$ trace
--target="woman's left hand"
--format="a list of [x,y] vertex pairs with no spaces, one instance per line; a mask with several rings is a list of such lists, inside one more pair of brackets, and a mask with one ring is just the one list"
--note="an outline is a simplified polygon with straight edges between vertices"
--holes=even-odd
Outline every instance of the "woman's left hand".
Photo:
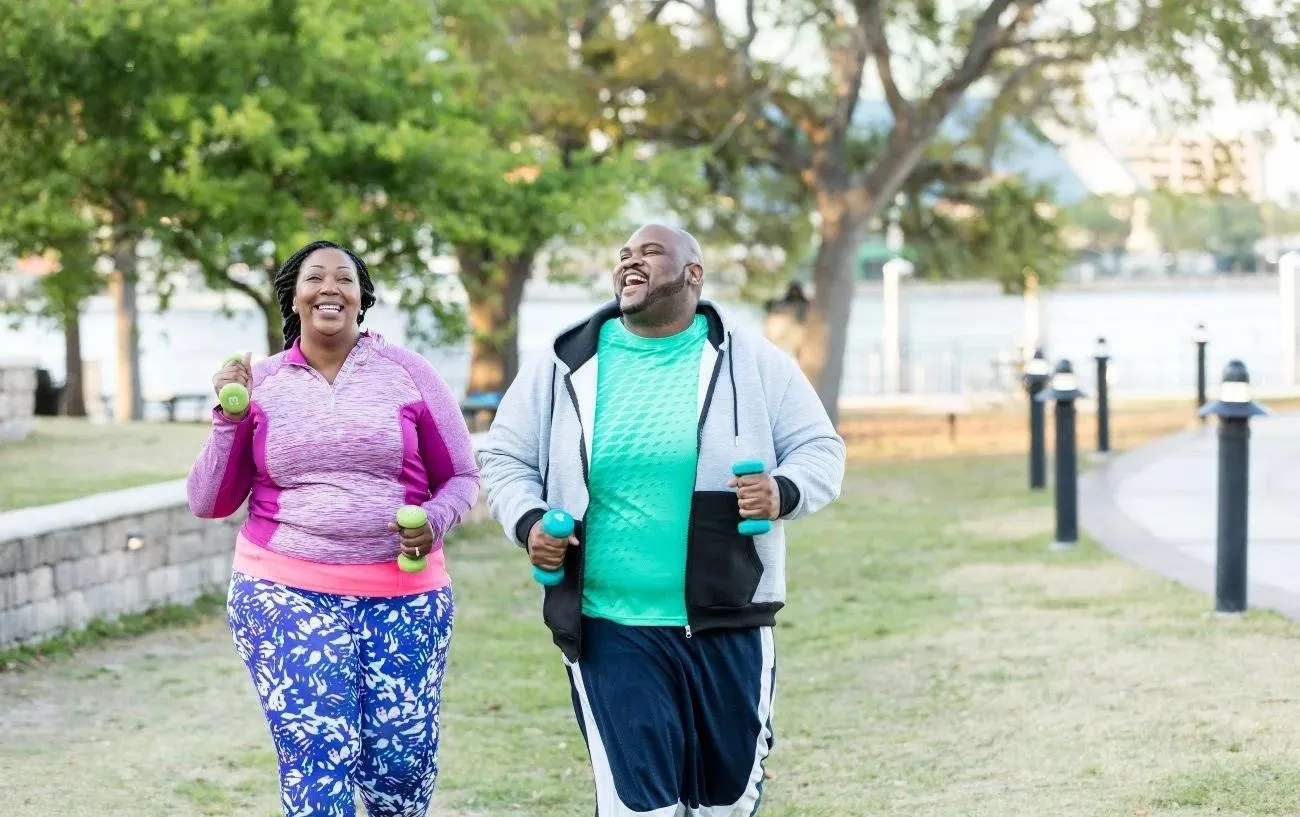
[[399,533],[402,553],[410,558],[419,558],[427,556],[432,550],[435,542],[435,537],[431,527],[427,523],[419,528],[402,528],[394,522],[389,522],[388,527],[389,531]]

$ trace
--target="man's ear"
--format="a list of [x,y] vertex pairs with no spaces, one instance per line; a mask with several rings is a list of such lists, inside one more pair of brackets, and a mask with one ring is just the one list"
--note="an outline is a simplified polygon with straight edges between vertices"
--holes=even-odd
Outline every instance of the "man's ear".
[[694,286],[700,286],[704,275],[704,271],[701,265],[697,263],[692,263],[687,265],[686,269],[688,276],[688,281]]

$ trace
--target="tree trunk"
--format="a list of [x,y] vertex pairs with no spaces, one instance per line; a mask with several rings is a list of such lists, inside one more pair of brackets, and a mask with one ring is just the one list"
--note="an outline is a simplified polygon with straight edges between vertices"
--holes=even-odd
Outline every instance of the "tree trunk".
[[111,280],[111,287],[115,303],[117,352],[118,362],[115,395],[115,420],[120,423],[142,420],[144,415],[141,381],[139,367],[139,343],[137,297],[137,265],[135,240],[123,240],[114,251],[115,268]]
[[838,421],[838,402],[843,372],[849,322],[855,286],[855,268],[857,251],[863,239],[868,215],[850,206],[848,193],[843,191],[818,192],[818,210],[821,220],[819,230],[820,244],[814,264],[813,279],[815,290],[809,309],[803,342],[800,349],[800,365],[812,383],[833,423]]
[[266,322],[266,329],[265,338],[268,355],[274,355],[284,350],[284,337],[281,318],[277,305],[271,302],[262,302],[258,304],[265,316]]
[[275,279],[279,265],[269,258],[264,267],[267,279],[267,290],[270,296],[260,296],[255,292],[248,293],[262,310],[266,321],[266,332],[267,354],[274,355],[284,350],[283,318],[280,314],[278,301],[275,292]]
[[469,299],[468,317],[471,331],[471,360],[467,394],[482,393],[503,393],[516,376],[519,368],[518,316],[526,282],[531,275],[534,254],[531,250],[516,257],[496,261],[489,251],[479,246],[457,247],[461,278]]
[[[279,311],[278,301],[274,294],[274,280],[277,268],[273,261],[268,260],[265,269],[268,282],[267,290],[263,291],[254,286],[226,275],[227,285],[247,296],[264,316],[266,353],[273,356],[284,349],[283,321]],[[241,350],[231,350],[231,354]]]
[[81,347],[80,318],[80,304],[67,309],[61,320],[65,341],[65,383],[61,398],[61,414],[73,417],[87,417],[87,411],[85,401]]

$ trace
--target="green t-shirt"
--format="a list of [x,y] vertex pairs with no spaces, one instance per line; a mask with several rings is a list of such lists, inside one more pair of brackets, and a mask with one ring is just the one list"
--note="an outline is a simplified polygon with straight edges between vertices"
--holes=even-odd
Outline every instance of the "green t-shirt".
[[687,622],[684,592],[688,523],[696,475],[699,365],[708,322],[699,314],[686,330],[666,338],[646,338],[630,332],[618,318],[603,325],[598,344],[598,376],[589,478],[590,501],[585,518],[584,614],[628,625],[651,626],[684,626]]

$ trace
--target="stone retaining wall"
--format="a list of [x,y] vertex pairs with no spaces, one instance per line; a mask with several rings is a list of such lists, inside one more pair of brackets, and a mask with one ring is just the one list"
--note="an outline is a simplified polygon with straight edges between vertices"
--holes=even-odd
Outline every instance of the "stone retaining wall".
[[[146,610],[167,603],[190,603],[205,591],[223,591],[228,582],[237,527],[242,521],[243,511],[227,520],[197,520],[188,510],[184,479],[132,489],[102,494],[63,503],[0,513],[0,649],[47,639],[65,630],[83,628],[90,620]],[[484,494],[467,521],[489,520]]]
[[32,430],[35,405],[36,367],[32,364],[16,362],[0,362],[0,443],[26,437]]

